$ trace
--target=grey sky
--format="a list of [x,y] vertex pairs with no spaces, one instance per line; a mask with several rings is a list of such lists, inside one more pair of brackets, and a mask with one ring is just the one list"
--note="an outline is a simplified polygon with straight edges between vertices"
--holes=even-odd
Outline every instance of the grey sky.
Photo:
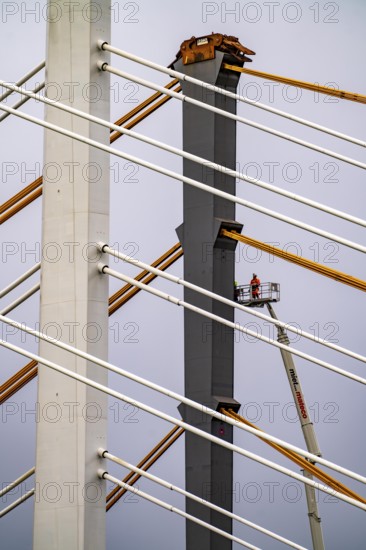
[[[251,68],[323,84],[332,83],[345,90],[364,93],[366,82],[364,67],[366,4],[360,0],[333,2],[193,2],[115,2],[113,6],[112,44],[167,66],[173,60],[182,40],[214,32],[237,35],[242,43],[256,52]],[[365,299],[360,292],[238,244],[236,278],[242,284],[248,283],[254,268],[262,280],[281,282],[281,301],[276,308],[278,317],[363,354],[363,319]],[[364,215],[364,180],[362,170],[238,124],[237,169],[360,217]],[[182,221],[182,184],[111,157],[111,243],[146,262],[151,262],[178,241],[175,231]],[[111,318],[110,361],[183,393],[183,310],[142,292]],[[323,456],[364,474],[365,442],[357,436],[366,412],[363,386],[296,358],[306,398],[312,412]],[[236,342],[235,397],[243,406],[242,413],[262,428],[293,443],[304,446],[299,424],[292,422],[291,396],[278,350],[239,335]],[[290,479],[240,457],[234,457],[234,506],[236,512],[310,548],[311,544],[304,489]],[[108,550],[120,547],[135,550],[147,547],[184,550],[184,520],[130,496],[107,513]],[[365,106],[300,91],[296,102],[295,90],[242,75],[239,85],[240,93],[363,139]],[[45,2],[1,2],[1,79],[15,81],[45,57],[46,26],[43,13]],[[277,245],[360,278],[365,278],[361,254],[238,206],[236,217],[248,235]],[[0,191],[2,203],[41,174],[43,129],[10,117],[0,125],[2,181]],[[34,408],[36,385],[35,379],[3,406],[1,434],[2,447],[1,482],[11,481],[35,464],[35,420],[26,410]],[[110,400],[109,451],[136,463],[170,430],[168,424]],[[2,226],[2,250],[1,289],[39,259],[41,199]],[[326,545],[331,550],[364,548],[365,524],[361,511],[339,502],[330,502],[322,493],[318,498]],[[365,242],[361,228],[238,181],[237,195],[359,242]],[[240,104],[237,113],[361,160],[365,159],[361,148]],[[31,499],[1,521],[0,534],[5,550],[31,549],[33,512]],[[172,101],[137,127],[139,132],[181,147],[181,103]],[[151,93],[147,89],[112,77],[111,120],[116,120]],[[180,486],[184,486],[183,437],[153,468],[154,473]],[[176,403],[110,374],[110,386],[176,416]],[[123,137],[113,146],[181,172],[181,159]],[[362,365],[303,340],[296,347],[362,375]],[[291,468],[287,462],[258,441],[240,432],[235,434],[235,442]],[[114,56],[111,64],[165,85],[169,78]],[[38,295],[12,313],[12,317],[34,327],[38,320]],[[28,361],[1,349],[1,383]],[[275,549],[282,547],[245,527],[234,525],[234,533],[261,547]],[[142,480],[139,487],[182,508],[183,499]],[[270,328],[248,315],[236,314],[237,321],[268,336]],[[160,280],[153,285],[180,297],[181,289]],[[43,105],[26,104],[25,111],[43,117]],[[35,352],[38,345],[28,336],[23,346]],[[120,272],[136,273],[131,268],[110,262]],[[363,495],[363,488],[348,480],[341,479]],[[182,259],[170,271],[182,275]],[[4,306],[19,294],[19,289],[3,300]],[[121,469],[111,465],[110,474],[124,475]],[[110,294],[121,285],[111,279]],[[2,499],[1,509],[11,500]],[[18,334],[11,341],[21,342]],[[32,6],[36,13],[26,13]]]

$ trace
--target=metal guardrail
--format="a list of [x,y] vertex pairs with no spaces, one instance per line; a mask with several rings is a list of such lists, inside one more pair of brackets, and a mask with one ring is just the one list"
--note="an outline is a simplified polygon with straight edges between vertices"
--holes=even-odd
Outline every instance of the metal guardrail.
[[255,296],[252,291],[252,287],[250,284],[246,285],[239,285],[235,287],[234,291],[235,301],[236,301],[244,305],[250,305],[263,304],[266,302],[278,302],[280,299],[280,284],[271,282],[260,283],[259,289],[259,293]]

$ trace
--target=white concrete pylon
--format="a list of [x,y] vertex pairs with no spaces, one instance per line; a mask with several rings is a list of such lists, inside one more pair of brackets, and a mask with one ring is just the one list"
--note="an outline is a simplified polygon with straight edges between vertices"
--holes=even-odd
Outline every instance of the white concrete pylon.
[[[95,261],[99,254],[96,244],[102,234],[107,238],[109,223],[109,156],[95,148],[46,130],[44,164],[48,168],[43,177],[41,312],[40,325],[63,340],[102,358],[107,358],[108,310],[108,282],[99,274]],[[105,483],[95,474],[100,464],[95,451],[106,438],[107,397],[91,387],[80,384],[40,365],[38,381],[38,400],[41,413],[37,426],[36,489],[34,527],[34,547],[38,550],[84,550],[92,548],[105,549]],[[71,3],[53,0],[49,13],[58,13],[57,18],[47,23],[46,94],[50,97],[57,95],[61,102],[105,119],[109,119],[109,77],[97,70],[96,61],[101,56],[96,43],[101,35],[110,34],[110,0],[101,0],[97,3],[86,0]],[[64,112],[46,107],[46,120],[108,145],[109,130]],[[45,342],[40,342],[40,354],[66,366],[71,370],[103,384],[107,383],[106,372]]]

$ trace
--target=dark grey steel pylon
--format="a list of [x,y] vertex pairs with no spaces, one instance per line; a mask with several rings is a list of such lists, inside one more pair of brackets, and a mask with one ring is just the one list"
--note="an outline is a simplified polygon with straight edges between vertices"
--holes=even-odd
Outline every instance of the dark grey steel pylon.
[[[242,226],[235,222],[235,204],[187,185],[183,185],[184,211],[184,222],[177,230],[184,250],[184,278],[189,281],[233,300],[234,287],[235,243],[219,236],[221,227],[241,230]],[[185,396],[214,408],[227,404],[236,409],[239,405],[233,398],[233,379],[234,337],[233,330],[185,309],[184,326],[185,352]],[[187,432],[185,436],[186,489],[228,510],[232,510],[233,459],[230,451]],[[236,167],[236,122],[190,104],[183,103],[183,146],[184,150],[233,169]],[[175,65],[176,69],[189,75],[235,92],[239,79],[236,74],[222,69],[223,53],[217,51],[215,59],[184,66],[181,59]],[[232,542],[192,522],[186,521],[187,550],[230,550]],[[205,167],[184,159],[183,164],[183,174],[202,182],[235,195],[235,179],[213,170],[209,165]],[[232,442],[232,428],[187,407],[180,405],[180,411],[185,421],[227,441]],[[182,82],[183,94],[230,112],[236,113],[236,101],[186,82]],[[186,511],[228,532],[232,531],[232,519],[186,499]],[[234,316],[233,308],[186,289],[184,293],[185,300],[232,321]],[[230,63],[238,63],[230,57]]]

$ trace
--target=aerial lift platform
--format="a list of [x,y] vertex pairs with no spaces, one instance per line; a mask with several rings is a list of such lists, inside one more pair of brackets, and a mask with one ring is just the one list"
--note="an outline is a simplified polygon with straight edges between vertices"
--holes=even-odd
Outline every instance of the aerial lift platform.
[[[301,426],[308,451],[316,455],[321,456],[313,424],[310,417],[303,392],[300,383],[300,379],[291,353],[285,349],[281,349],[281,355],[288,379]],[[257,292],[253,292],[252,284],[244,285],[235,285],[234,290],[234,295],[235,301],[248,307],[262,307],[266,306],[272,318],[278,320],[275,312],[271,304],[280,300],[280,283],[266,282],[259,285]],[[313,550],[324,550],[324,544],[320,518],[319,515],[315,491],[313,487],[305,485],[308,513],[313,545]],[[290,342],[285,329],[277,324],[278,342],[289,346]],[[311,474],[304,469],[303,474],[309,479],[313,479]]]
[[245,285],[235,286],[234,291],[235,301],[243,305],[250,307],[259,307],[263,308],[265,304],[268,304],[272,302],[278,302],[280,299],[280,283],[266,282],[260,284],[258,297],[253,297],[252,293],[251,284]]

